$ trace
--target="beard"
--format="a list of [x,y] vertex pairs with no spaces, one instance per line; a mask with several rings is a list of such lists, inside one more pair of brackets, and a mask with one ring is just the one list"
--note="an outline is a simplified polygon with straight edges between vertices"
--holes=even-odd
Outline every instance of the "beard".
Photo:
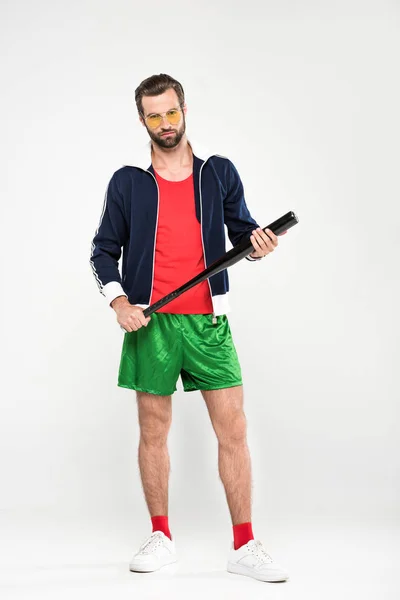
[[[158,146],[162,148],[173,148],[177,146],[185,133],[186,127],[185,116],[182,112],[182,121],[181,128],[177,130],[171,129],[163,129],[157,134],[146,126],[147,131],[152,141]],[[172,131],[175,133],[173,135],[162,137],[162,134],[168,131]]]

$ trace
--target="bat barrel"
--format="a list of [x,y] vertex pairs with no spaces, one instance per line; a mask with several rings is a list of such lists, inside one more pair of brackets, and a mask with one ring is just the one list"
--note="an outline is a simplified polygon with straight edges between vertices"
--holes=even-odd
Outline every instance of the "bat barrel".
[[[254,248],[249,237],[243,240],[237,245],[196,276],[184,284],[145,309],[143,313],[146,318],[165,305],[204,280],[234,264],[252,252]],[[268,228],[276,235],[280,235],[298,223],[299,219],[293,211],[290,211],[263,229],[264,233]]]

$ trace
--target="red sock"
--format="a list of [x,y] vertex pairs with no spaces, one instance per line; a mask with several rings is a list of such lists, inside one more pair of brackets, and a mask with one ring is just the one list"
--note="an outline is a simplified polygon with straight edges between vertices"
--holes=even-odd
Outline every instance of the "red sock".
[[168,537],[172,540],[172,537],[169,528],[168,520],[168,516],[165,516],[161,515],[159,516],[155,516],[151,517],[152,525],[153,527],[152,532],[153,532],[157,530],[161,531]]
[[233,526],[234,542],[234,549],[236,550],[246,543],[254,538],[252,527],[252,522],[246,522],[239,524]]

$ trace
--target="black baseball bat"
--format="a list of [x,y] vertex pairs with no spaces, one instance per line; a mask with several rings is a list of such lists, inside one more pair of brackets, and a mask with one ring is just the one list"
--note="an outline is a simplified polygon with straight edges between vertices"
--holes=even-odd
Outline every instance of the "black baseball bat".
[[[143,311],[144,316],[147,317],[160,308],[204,280],[234,264],[252,252],[254,248],[249,237],[243,240],[204,270],[193,278],[184,284],[145,309]],[[276,235],[280,235],[298,223],[299,219],[294,212],[290,211],[263,229],[264,233],[268,228]]]

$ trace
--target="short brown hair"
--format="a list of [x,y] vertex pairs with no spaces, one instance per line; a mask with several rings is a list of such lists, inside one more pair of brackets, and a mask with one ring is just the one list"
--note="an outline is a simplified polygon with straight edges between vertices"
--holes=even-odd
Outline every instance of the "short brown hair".
[[167,74],[162,73],[157,75],[153,75],[142,81],[135,91],[135,100],[138,112],[141,116],[143,113],[143,109],[142,100],[143,96],[153,96],[160,95],[170,88],[174,89],[178,97],[179,105],[182,106],[185,102],[183,86],[175,79]]

